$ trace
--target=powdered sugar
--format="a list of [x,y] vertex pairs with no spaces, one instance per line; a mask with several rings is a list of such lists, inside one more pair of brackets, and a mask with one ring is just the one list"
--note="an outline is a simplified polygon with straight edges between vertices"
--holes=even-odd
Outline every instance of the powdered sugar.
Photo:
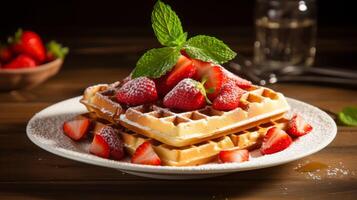
[[[75,142],[63,134],[62,129],[63,122],[71,118],[80,113],[86,112],[85,107],[79,103],[80,96],[59,103],[47,108],[34,116],[30,121],[27,127],[27,133],[29,138],[36,144],[42,148],[55,154],[68,158],[84,162],[107,167],[139,173],[145,173],[147,177],[153,173],[165,175],[171,174],[170,178],[194,178],[193,173],[200,177],[204,177],[218,175],[224,173],[261,168],[277,165],[292,161],[314,153],[329,144],[335,136],[336,132],[336,126],[332,119],[327,114],[316,108],[307,104],[291,99],[287,99],[293,110],[289,113],[290,117],[292,113],[297,112],[301,114],[307,122],[311,123],[314,128],[312,132],[294,141],[292,145],[285,150],[275,154],[262,156],[257,154],[258,156],[252,157],[250,161],[242,163],[214,164],[216,163],[197,166],[180,167],[160,166],[151,166],[131,164],[125,161],[116,161],[95,156],[88,153],[89,145],[89,141]],[[331,173],[336,172],[331,169]]]

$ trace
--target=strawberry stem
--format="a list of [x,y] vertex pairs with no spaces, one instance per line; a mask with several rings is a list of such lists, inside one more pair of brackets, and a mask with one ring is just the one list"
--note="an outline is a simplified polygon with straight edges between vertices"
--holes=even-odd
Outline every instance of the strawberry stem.
[[10,44],[15,44],[19,42],[21,37],[23,33],[23,31],[20,27],[15,33],[14,36],[12,36],[8,37],[7,43],[8,42]]
[[60,58],[62,59],[68,54],[69,50],[69,48],[67,47],[61,47],[63,46],[55,41],[50,41],[46,46],[48,51],[52,53],[56,58]]

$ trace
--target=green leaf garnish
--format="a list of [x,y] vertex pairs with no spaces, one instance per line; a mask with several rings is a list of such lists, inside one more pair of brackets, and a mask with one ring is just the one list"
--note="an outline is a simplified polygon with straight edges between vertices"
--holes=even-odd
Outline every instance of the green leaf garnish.
[[169,5],[165,4],[159,0],[155,5],[151,17],[152,27],[157,38],[160,44],[167,47],[149,50],[139,59],[133,73],[133,77],[146,76],[152,78],[158,78],[172,69],[176,63],[180,55],[180,50],[184,49],[188,54],[192,58],[208,62],[212,62],[216,64],[222,64],[234,58],[237,54],[221,41],[213,37],[200,35],[192,38],[187,41],[187,33],[184,32],[179,18]]
[[132,75],[133,79],[134,78],[142,76],[146,76],[152,78],[158,78],[163,75],[173,67],[176,63],[180,56],[180,49],[173,47],[164,47],[162,48],[152,49],[148,51],[139,59]]
[[46,47],[48,50],[49,51],[57,58],[61,58],[62,59],[68,54],[69,50],[69,48],[68,47],[64,47],[60,44],[55,41],[54,42],[53,40],[48,43],[47,43]]
[[171,8],[170,6],[165,4],[158,0],[154,7],[154,9],[151,16],[152,26],[156,36],[160,43],[164,46],[179,46],[181,45],[186,41],[187,37],[187,33],[184,33],[183,30],[180,19],[179,18],[176,14]]
[[357,106],[352,107],[352,106],[348,107],[345,107],[338,115],[340,121],[344,124],[350,126],[357,126]]
[[225,44],[220,40],[214,37],[202,35],[198,35],[189,39],[185,44],[184,48],[187,54],[191,57],[195,59],[198,59],[207,62],[212,62],[216,64],[222,64],[232,59],[236,56],[236,53],[233,51]]

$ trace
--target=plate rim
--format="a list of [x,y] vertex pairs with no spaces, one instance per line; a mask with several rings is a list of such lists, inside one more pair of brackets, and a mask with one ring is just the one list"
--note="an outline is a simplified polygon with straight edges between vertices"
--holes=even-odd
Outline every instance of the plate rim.
[[42,149],[61,157],[93,165],[122,170],[135,172],[159,174],[203,174],[222,173],[226,173],[242,171],[246,171],[265,168],[276,166],[291,162],[313,154],[323,149],[333,141],[337,134],[337,126],[333,119],[326,113],[320,109],[312,105],[292,98],[286,97],[287,101],[301,104],[306,107],[317,110],[319,114],[324,115],[324,119],[327,119],[332,126],[331,136],[318,146],[305,152],[299,154],[295,156],[284,159],[280,161],[264,163],[258,165],[248,166],[244,166],[245,163],[228,163],[211,166],[206,169],[203,166],[205,165],[197,166],[185,166],[181,167],[165,166],[155,166],[135,164],[131,163],[118,161],[102,158],[89,154],[94,157],[84,157],[74,155],[83,153],[73,151],[76,154],[72,154],[65,151],[71,151],[72,150],[63,149],[64,151],[61,151],[53,147],[40,142],[31,134],[30,125],[38,118],[40,114],[51,108],[69,101],[78,101],[79,104],[80,95],[76,97],[70,98],[56,103],[49,106],[36,113],[29,121],[26,128],[26,134],[30,141]]

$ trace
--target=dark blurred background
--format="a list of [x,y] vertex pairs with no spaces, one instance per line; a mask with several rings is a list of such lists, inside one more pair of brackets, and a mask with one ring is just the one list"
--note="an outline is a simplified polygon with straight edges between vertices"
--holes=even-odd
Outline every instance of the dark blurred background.
[[[133,63],[144,49],[140,48],[140,39],[152,41],[152,46],[158,46],[151,29],[150,16],[155,0],[144,0],[118,1],[112,0],[90,1],[81,0],[67,1],[48,1],[39,0],[37,1],[2,1],[0,13],[0,37],[2,41],[19,27],[35,30],[47,40],[55,38],[71,48],[71,56],[76,55],[80,61],[80,56],[90,55],[94,51],[101,53],[107,59],[103,58],[103,62],[116,58],[106,54],[110,52],[114,55],[122,56],[119,47],[123,45],[130,45],[133,53],[121,58],[126,59],[130,56],[128,63]],[[212,35],[228,40],[234,50],[251,56],[254,37],[253,17],[254,11],[254,0],[175,0],[165,0],[178,14],[183,22],[184,30],[188,31],[190,35],[201,33]],[[357,36],[357,28],[356,24],[357,14],[354,1],[347,1],[317,0],[318,8],[318,35],[317,46],[319,55],[319,47],[325,51],[323,56],[328,56],[330,47],[346,48],[345,54],[335,55],[339,60],[338,64],[348,67],[355,56],[354,52],[357,44],[341,43],[329,40],[333,38],[353,38]],[[332,60],[325,61],[324,57],[318,57],[317,65],[334,64]],[[341,55],[347,62],[341,63]],[[122,36],[126,36],[125,41],[121,40]],[[68,58],[68,62],[78,62],[72,61]]]

